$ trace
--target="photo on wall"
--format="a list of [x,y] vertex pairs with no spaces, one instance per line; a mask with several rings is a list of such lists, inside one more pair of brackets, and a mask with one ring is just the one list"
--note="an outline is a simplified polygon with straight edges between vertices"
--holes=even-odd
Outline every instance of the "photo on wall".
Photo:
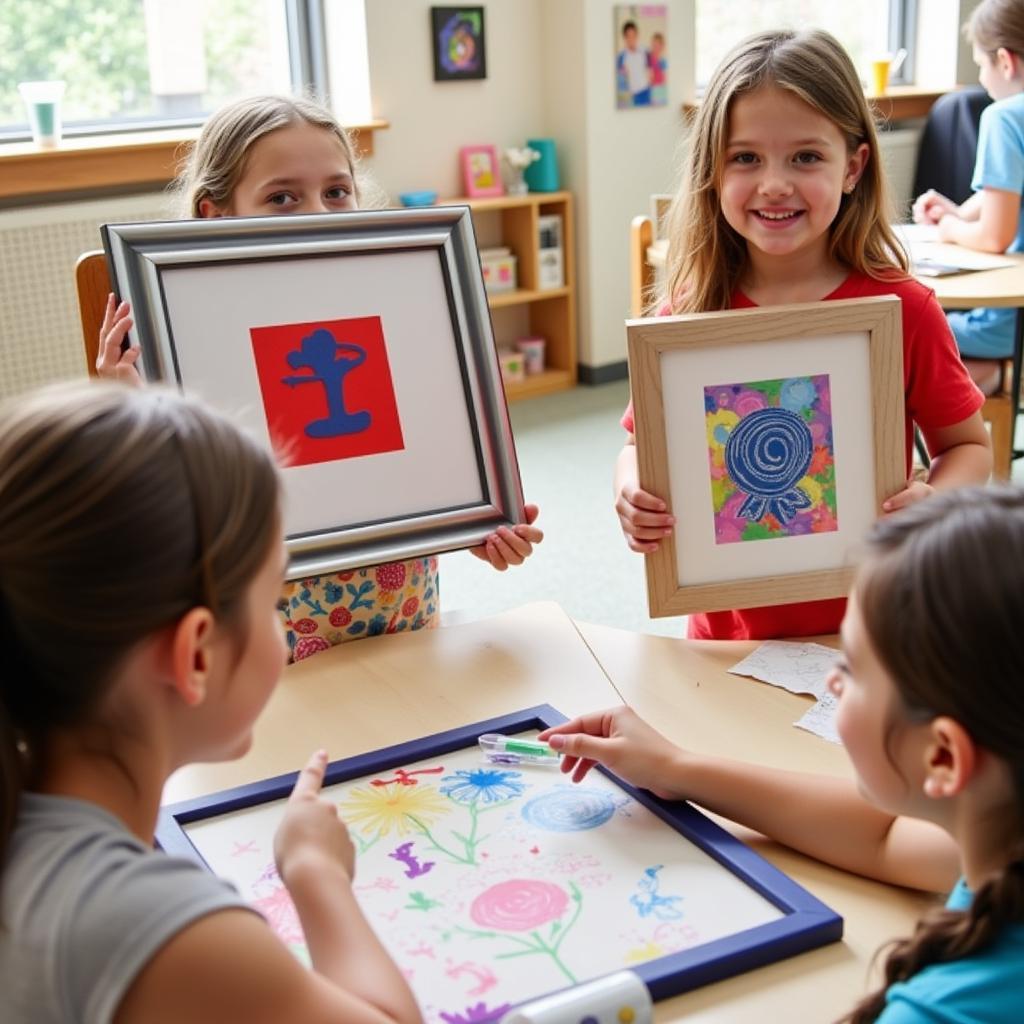
[[434,81],[448,81],[486,79],[486,55],[484,25],[484,8],[480,6],[465,7],[435,6],[430,9],[431,18]]
[[667,79],[668,59],[666,46],[667,36],[667,6],[663,4],[623,4],[614,6],[614,53],[617,105],[618,109],[664,106],[668,100]]

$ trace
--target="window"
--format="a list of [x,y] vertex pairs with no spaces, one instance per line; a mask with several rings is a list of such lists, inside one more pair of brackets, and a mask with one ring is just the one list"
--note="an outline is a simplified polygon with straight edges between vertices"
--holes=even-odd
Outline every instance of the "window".
[[[321,0],[51,0],[3,0],[0,23],[0,138],[29,138],[25,108],[16,86],[23,81],[60,79],[67,83],[62,108],[65,135],[200,123],[214,108],[243,95],[309,90],[327,95],[327,68],[325,19]],[[332,31],[365,53],[365,20],[362,0],[330,0]],[[364,55],[361,91],[369,95]],[[352,21],[361,38],[352,44]],[[342,83],[334,83],[347,95],[353,91]]]
[[[753,32],[783,27],[796,29],[819,28],[829,31],[845,46],[863,79],[867,80],[872,53],[893,52],[902,47],[910,48],[913,40],[916,3],[912,0],[859,0],[855,3],[824,3],[820,0],[696,0],[696,73],[698,85],[703,87],[722,58],[731,47]],[[892,80],[903,82],[911,80],[912,54],[904,63]]]

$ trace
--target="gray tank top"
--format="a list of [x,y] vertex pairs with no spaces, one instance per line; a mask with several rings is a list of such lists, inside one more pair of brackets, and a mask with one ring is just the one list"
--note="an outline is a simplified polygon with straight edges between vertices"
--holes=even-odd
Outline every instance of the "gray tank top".
[[167,856],[144,845],[113,815],[92,804],[74,799],[30,793],[23,796],[0,878],[0,1017],[7,1024],[57,1024],[61,1022],[109,1023],[131,983],[157,950],[181,929],[210,912],[247,906],[234,888],[186,859]]

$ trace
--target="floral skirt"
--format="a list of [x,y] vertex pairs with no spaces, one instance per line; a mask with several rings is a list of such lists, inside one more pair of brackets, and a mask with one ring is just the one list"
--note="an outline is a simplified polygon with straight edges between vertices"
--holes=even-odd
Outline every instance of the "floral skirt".
[[435,626],[439,611],[438,562],[435,556],[286,582],[279,607],[286,629],[291,661],[297,661],[338,644],[365,637]]

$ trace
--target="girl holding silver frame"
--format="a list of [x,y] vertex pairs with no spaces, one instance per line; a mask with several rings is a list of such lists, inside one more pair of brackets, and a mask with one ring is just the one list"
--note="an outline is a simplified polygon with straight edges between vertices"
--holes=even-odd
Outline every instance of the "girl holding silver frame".
[[[328,111],[309,100],[280,97],[254,97],[226,106],[209,118],[176,183],[183,216],[198,218],[342,213],[360,208],[371,186],[360,179],[355,155],[347,135]],[[301,659],[338,643],[367,636],[433,626],[439,615],[437,556],[428,554],[416,558],[322,574],[312,573],[286,583],[281,605],[292,659]],[[136,347],[125,348],[129,331],[134,325],[128,302],[117,305],[111,294],[101,332],[97,369],[100,375],[141,384],[135,364],[141,351]],[[523,563],[544,535],[535,525],[537,505],[523,505],[523,523],[499,526],[470,552],[500,571]]]

